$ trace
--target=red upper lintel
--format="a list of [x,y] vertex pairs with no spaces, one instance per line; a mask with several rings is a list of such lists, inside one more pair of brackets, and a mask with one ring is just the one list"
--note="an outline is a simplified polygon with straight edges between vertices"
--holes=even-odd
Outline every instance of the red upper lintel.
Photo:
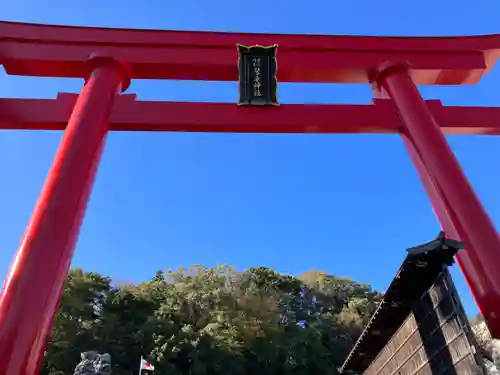
[[60,77],[84,77],[86,73],[85,61],[94,53],[108,55],[130,64],[133,78],[228,81],[237,81],[237,57],[236,44],[252,45],[257,44],[265,45],[278,44],[278,80],[284,82],[366,83],[370,71],[386,60],[407,61],[412,65],[416,84],[474,84],[493,66],[500,54],[500,35],[457,37],[396,37],[254,34],[206,32],[115,29],[0,22],[0,62],[9,74]]
[[[376,99],[372,105],[287,105],[260,108],[242,107],[229,103],[150,102],[135,100],[135,95],[120,95],[116,101],[109,119],[109,129],[116,131],[168,131],[201,132],[264,133],[362,133],[382,134],[397,133],[401,127],[400,119],[392,102],[387,99]],[[60,94],[57,99],[0,99],[0,129],[59,130],[64,130],[77,98],[77,94]],[[446,134],[500,134],[500,107],[462,107],[442,106],[439,100],[432,100],[426,102],[435,119]]]

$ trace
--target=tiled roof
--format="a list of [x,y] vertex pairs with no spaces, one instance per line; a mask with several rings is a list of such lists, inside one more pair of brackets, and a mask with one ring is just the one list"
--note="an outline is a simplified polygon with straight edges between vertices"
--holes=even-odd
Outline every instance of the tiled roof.
[[396,276],[391,283],[381,302],[350,353],[340,369],[341,373],[348,370],[361,374],[367,369],[370,364],[389,341],[411,312],[413,306],[430,287],[443,268],[453,264],[455,253],[463,247],[460,242],[444,238],[444,233],[440,233],[437,239],[421,246],[408,249],[408,253]]

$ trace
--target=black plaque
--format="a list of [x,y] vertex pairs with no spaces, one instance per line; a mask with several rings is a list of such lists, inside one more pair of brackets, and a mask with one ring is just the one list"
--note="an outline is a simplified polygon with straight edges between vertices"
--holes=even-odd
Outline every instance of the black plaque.
[[276,57],[278,45],[266,46],[246,46],[237,44],[238,54],[239,84],[239,105],[254,105],[258,106],[273,105],[278,105],[277,92],[277,80],[276,76],[277,68],[277,61]]

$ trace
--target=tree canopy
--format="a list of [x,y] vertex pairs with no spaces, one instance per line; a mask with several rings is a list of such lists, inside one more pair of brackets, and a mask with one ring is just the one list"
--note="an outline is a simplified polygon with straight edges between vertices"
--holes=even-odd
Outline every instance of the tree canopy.
[[159,272],[149,281],[130,285],[114,285],[109,277],[77,269],[70,271],[51,336],[48,341],[43,370],[44,375],[71,375],[82,351],[95,350],[112,354],[114,375],[137,374],[141,355],[155,364],[155,374],[182,375],[239,375],[243,374],[276,375],[323,373],[335,374],[382,297],[368,286],[346,278],[340,278],[313,270],[298,277],[280,274],[268,268],[259,267],[240,272],[226,266],[211,268],[195,265],[188,268]]

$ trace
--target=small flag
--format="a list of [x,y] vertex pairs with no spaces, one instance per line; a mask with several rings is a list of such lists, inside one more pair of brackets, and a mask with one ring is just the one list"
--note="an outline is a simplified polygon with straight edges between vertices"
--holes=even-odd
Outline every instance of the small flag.
[[154,371],[154,366],[150,363],[141,357],[140,371],[141,370]]

